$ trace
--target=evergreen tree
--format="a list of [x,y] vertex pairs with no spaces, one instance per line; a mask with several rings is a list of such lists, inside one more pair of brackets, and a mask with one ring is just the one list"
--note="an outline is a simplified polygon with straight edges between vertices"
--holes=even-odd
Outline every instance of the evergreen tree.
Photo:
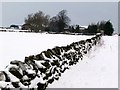
[[98,32],[97,31],[98,28],[96,24],[91,24],[93,25],[89,25],[88,28],[88,33],[94,34]]
[[109,21],[107,21],[104,26],[104,34],[107,35],[112,35],[114,31],[112,23]]
[[75,32],[78,33],[80,32],[80,28],[79,25],[76,25],[76,27]]

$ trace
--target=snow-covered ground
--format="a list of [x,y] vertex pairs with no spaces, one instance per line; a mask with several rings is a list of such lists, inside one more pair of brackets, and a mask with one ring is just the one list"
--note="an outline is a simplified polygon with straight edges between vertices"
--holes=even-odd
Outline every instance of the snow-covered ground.
[[91,52],[87,55],[84,57],[83,61],[81,61],[76,65],[70,68],[71,69],[62,74],[62,76],[59,81],[55,81],[52,85],[49,85],[49,88],[118,88],[118,51],[118,36],[113,36],[111,37],[105,36],[103,37],[104,43],[101,47],[97,47],[93,48]]
[[[104,36],[103,38],[104,44],[101,46],[93,48],[90,53],[84,56],[83,61],[81,61],[76,65],[73,66],[63,74],[62,75],[59,80],[54,82],[50,85],[47,87],[52,88],[117,88],[118,86],[118,36],[111,36],[113,37],[108,36]],[[93,37],[94,36],[90,36],[70,35],[55,34],[35,33],[29,33],[9,32],[0,32],[0,71],[5,69],[4,68],[9,64],[10,61],[15,60],[19,60],[24,61],[25,56],[34,55],[39,53],[44,50],[47,50],[48,48],[52,48],[56,46],[66,46],[67,44],[89,38]]]

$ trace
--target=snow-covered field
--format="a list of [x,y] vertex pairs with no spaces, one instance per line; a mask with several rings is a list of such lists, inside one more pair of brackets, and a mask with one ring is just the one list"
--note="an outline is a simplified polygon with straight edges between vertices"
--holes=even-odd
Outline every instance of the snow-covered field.
[[0,70],[4,69],[6,65],[8,65],[11,60],[20,60],[24,61],[25,56],[33,55],[38,54],[42,51],[47,50],[48,48],[50,49],[56,46],[66,46],[67,44],[71,44],[73,42],[83,40],[81,39],[91,38],[92,36],[87,37],[85,36],[80,37],[82,36],[69,35],[55,34],[36,33],[28,33],[12,32],[0,32],[0,59],[1,61],[0,66]]
[[[52,88],[117,88],[118,86],[118,36],[111,36],[113,37],[108,36],[104,36],[103,38],[104,44],[101,46],[96,47],[92,49],[90,53],[84,56],[83,61],[81,61],[76,65],[73,66],[63,74],[62,75],[59,80],[54,82],[50,85],[47,87]],[[4,68],[9,64],[9,62],[13,60],[17,60],[24,61],[25,56],[34,55],[39,53],[44,50],[47,50],[48,48],[52,48],[56,46],[66,46],[67,44],[89,38],[93,37],[94,36],[90,36],[70,35],[55,34],[35,33],[29,33],[9,32],[0,32],[0,71],[5,69]]]

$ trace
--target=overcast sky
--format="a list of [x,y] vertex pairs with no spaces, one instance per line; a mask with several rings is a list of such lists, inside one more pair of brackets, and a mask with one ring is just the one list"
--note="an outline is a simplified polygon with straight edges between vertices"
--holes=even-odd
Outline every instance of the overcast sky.
[[118,31],[118,3],[116,2],[2,2],[2,25],[5,26],[10,26],[12,24],[17,24],[19,25],[24,24],[24,20],[27,15],[33,13],[37,12],[39,10],[43,11],[45,14],[49,14],[51,17],[54,16],[60,11],[64,9],[68,11],[68,15],[71,19],[71,24],[76,24],[83,25],[85,26],[90,24],[91,23],[97,23],[98,21],[107,20],[111,20],[116,31]]

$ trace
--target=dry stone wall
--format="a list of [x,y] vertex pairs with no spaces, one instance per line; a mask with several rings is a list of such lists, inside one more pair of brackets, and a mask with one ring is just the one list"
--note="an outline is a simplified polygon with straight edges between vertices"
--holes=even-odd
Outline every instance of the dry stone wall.
[[49,49],[40,53],[41,54],[33,55],[26,57],[25,58],[24,62],[16,60],[10,62],[10,63],[9,67],[8,65],[5,71],[1,71],[0,74],[0,82],[5,83],[4,85],[0,85],[2,89],[9,88],[29,88],[33,87],[33,86],[32,82],[37,81],[36,84],[37,85],[33,88],[37,88],[41,90],[45,90],[47,88],[48,84],[52,84],[55,80],[59,80],[62,74],[63,73],[73,65],[77,64],[80,60],[83,60],[83,56],[89,52],[92,47],[98,44],[100,44],[101,39],[102,35],[102,34],[98,33],[100,34],[98,34],[90,39],[78,41],[79,42],[74,42],[69,45],[65,46],[61,46],[61,47],[58,46],[51,49]]

